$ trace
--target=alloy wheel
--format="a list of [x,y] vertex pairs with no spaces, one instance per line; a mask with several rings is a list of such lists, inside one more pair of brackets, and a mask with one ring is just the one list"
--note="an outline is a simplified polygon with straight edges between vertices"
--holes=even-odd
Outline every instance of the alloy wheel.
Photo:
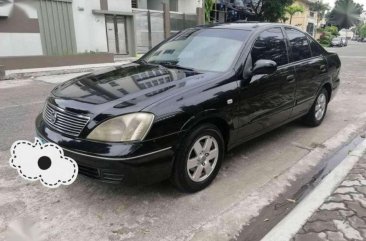
[[219,148],[217,140],[211,136],[207,135],[198,139],[194,144],[190,150],[188,157],[187,164],[187,170],[189,178],[194,182],[201,182],[208,178],[212,173],[217,163],[219,156]]
[[325,113],[326,107],[327,102],[326,97],[324,93],[321,93],[318,97],[316,102],[315,111],[315,117],[318,121],[322,119]]

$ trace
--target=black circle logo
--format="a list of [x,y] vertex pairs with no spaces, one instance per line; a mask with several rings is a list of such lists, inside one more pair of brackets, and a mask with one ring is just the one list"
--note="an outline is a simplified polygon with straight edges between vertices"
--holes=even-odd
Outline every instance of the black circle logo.
[[51,164],[51,160],[50,158],[46,156],[43,156],[39,158],[38,163],[39,168],[43,170],[48,170],[46,169],[50,168]]

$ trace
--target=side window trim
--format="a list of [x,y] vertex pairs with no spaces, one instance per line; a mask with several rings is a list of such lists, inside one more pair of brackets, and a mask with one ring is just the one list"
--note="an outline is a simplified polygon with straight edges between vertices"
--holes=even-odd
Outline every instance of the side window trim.
[[292,59],[292,51],[291,47],[287,34],[285,30],[285,27],[281,27],[281,30],[284,37],[284,39],[286,46],[287,52],[288,64],[291,64],[293,62]]
[[292,46],[291,45],[286,29],[295,29],[290,27],[289,27],[285,26],[287,27],[283,27],[284,35],[285,33],[286,42],[288,46],[289,50],[288,53],[289,51],[289,63],[295,63],[293,56]]
[[317,57],[320,55],[315,55],[315,54],[312,47],[311,48],[313,41],[308,37],[310,36],[306,36],[308,40],[310,48],[311,56],[313,57]]

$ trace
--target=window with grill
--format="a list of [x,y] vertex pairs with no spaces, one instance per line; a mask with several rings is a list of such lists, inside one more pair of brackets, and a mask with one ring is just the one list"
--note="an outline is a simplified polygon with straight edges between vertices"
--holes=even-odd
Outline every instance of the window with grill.
[[132,9],[133,8],[138,8],[138,5],[137,0],[131,0]]

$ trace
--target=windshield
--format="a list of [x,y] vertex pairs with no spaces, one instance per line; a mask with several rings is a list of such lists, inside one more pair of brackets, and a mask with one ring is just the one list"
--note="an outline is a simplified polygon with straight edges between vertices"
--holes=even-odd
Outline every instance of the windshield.
[[189,29],[180,33],[176,36],[156,49],[150,52],[141,59],[144,61],[151,64],[169,65],[167,67],[178,66],[182,68],[193,69],[199,71],[207,71],[222,72],[227,71],[234,61],[239,53],[239,51],[248,38],[250,31],[229,29]]

